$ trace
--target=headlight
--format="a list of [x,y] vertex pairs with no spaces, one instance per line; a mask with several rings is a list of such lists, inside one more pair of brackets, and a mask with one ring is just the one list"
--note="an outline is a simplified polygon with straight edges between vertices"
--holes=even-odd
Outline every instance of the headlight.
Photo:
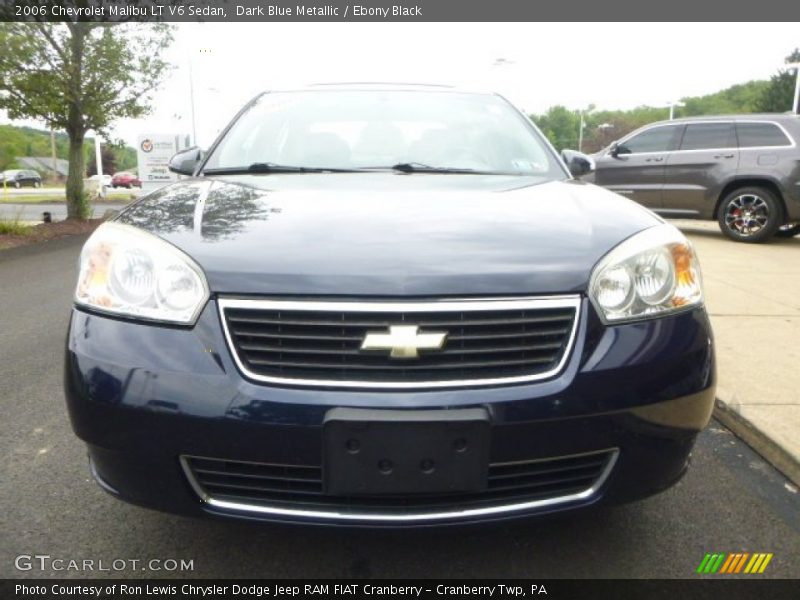
[[700,267],[691,244],[674,226],[664,224],[646,230],[624,241],[605,256],[594,269],[590,282],[589,295],[605,322],[615,322],[655,317],[702,304],[703,300]]
[[129,226],[115,223],[105,223],[98,228],[85,244],[80,257],[80,273],[75,294],[75,303],[108,313],[157,321],[184,324],[192,324],[208,298],[208,287],[201,269],[196,263],[178,249],[153,235]]

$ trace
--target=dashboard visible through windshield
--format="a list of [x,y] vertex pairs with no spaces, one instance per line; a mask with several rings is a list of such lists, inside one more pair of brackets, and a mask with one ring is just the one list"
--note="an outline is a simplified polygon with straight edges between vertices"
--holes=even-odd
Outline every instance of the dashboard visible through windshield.
[[277,169],[349,171],[392,169],[408,172],[428,172],[491,173],[536,176],[546,179],[565,179],[566,175],[551,150],[525,118],[499,96],[475,93],[422,91],[321,90],[315,91],[266,93],[260,97],[240,116],[213,151],[204,167],[205,173],[251,170],[258,173]]

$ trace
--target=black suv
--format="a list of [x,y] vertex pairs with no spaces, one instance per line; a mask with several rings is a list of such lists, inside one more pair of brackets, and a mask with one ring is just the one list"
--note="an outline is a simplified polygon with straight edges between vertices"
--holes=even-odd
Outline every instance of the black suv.
[[724,234],[737,241],[762,242],[775,235],[788,237],[800,233],[800,116],[792,114],[772,114],[690,118],[654,123],[639,129],[595,155],[596,171],[585,178],[638,202],[665,217],[682,218],[717,219]]

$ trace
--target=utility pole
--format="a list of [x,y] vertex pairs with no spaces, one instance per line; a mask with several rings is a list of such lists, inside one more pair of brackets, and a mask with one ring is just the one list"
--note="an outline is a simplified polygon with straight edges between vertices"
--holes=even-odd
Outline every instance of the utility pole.
[[52,175],[54,182],[58,180],[57,159],[56,154],[56,150],[55,135],[54,131],[51,126],[50,132],[51,150],[51,154],[53,175]]

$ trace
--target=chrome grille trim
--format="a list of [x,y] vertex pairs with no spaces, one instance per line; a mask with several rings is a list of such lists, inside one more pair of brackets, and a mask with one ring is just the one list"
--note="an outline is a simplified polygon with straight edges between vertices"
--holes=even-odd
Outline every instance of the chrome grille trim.
[[378,524],[396,524],[457,521],[554,508],[564,505],[589,501],[595,497],[608,479],[619,457],[619,448],[612,448],[607,450],[528,461],[520,461],[512,463],[496,463],[497,467],[503,464],[520,464],[595,455],[607,455],[607,460],[597,479],[586,489],[571,494],[510,503],[505,504],[501,502],[495,505],[473,508],[410,512],[402,514],[352,510],[288,508],[263,504],[255,504],[219,499],[209,494],[197,480],[190,463],[191,459],[202,459],[202,457],[187,455],[180,455],[180,465],[192,489],[203,503],[212,509],[232,515],[258,515],[299,519],[320,519],[332,522],[368,522]]
[[[218,298],[221,322],[230,353],[241,373],[251,380],[282,385],[314,387],[386,389],[418,389],[500,385],[530,382],[550,378],[560,372],[571,355],[579,323],[581,299],[578,295],[512,298],[466,299],[398,302],[394,301],[311,301],[264,299]],[[546,371],[528,375],[488,378],[422,381],[377,381],[292,378],[255,373],[245,365],[233,340],[225,313],[229,309],[280,310],[323,312],[374,312],[378,313],[395,312],[456,312],[555,309],[571,308],[575,311],[565,347],[558,364]]]

